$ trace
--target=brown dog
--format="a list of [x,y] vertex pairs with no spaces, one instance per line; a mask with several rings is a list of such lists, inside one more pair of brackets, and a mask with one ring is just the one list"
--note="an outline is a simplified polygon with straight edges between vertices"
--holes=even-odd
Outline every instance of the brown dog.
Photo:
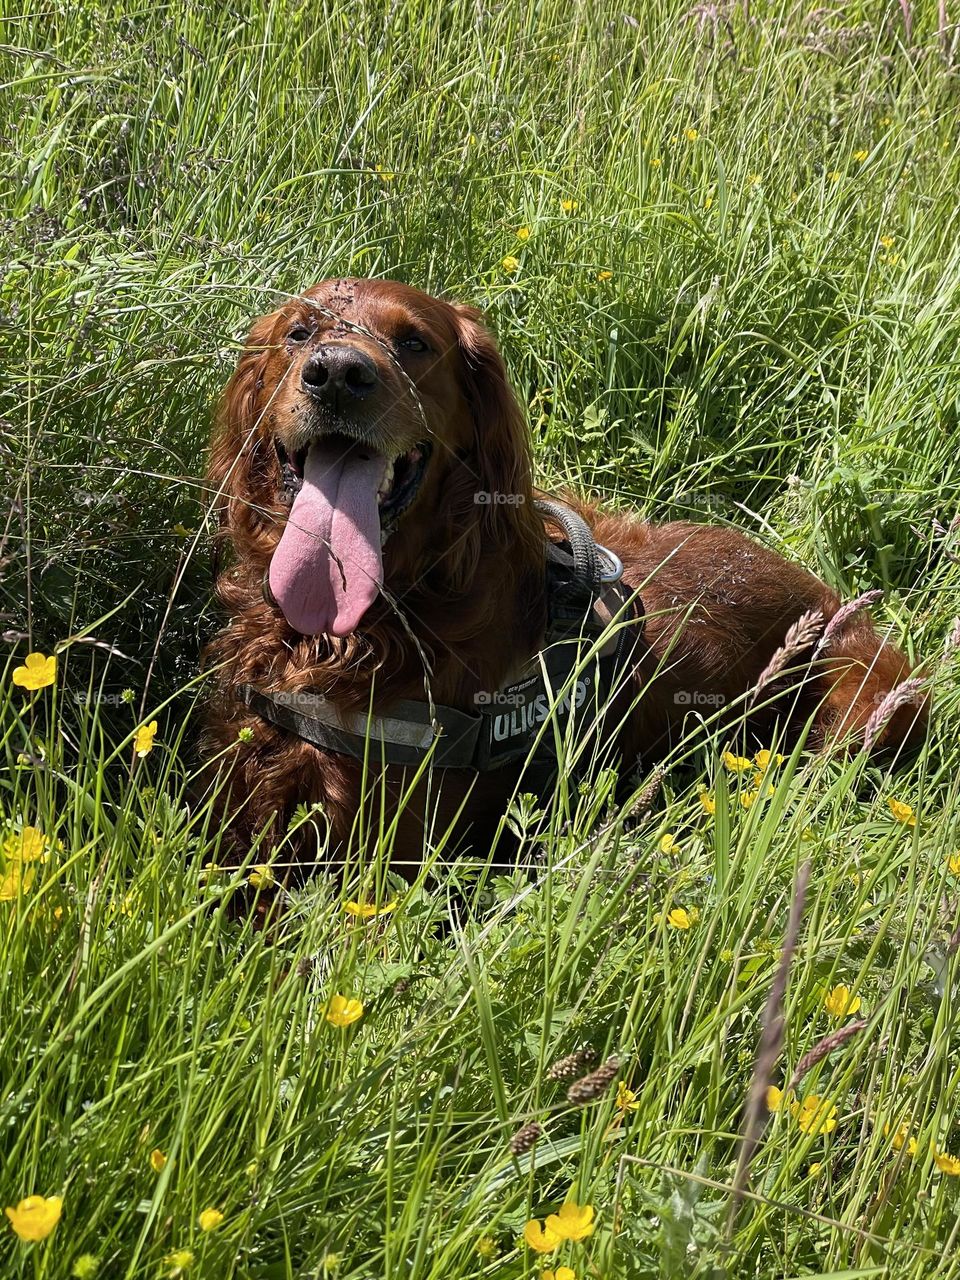
[[[338,280],[319,285],[256,322],[223,401],[208,474],[230,563],[216,587],[230,620],[208,650],[207,661],[218,664],[219,692],[208,717],[205,751],[231,763],[232,836],[245,846],[272,820],[278,836],[298,804],[322,805],[326,857],[372,840],[401,813],[394,846],[405,858],[420,861],[426,840],[452,829],[455,844],[484,854],[520,776],[520,762],[478,773],[468,768],[436,769],[399,803],[416,769],[316,745],[248,706],[236,693],[242,687],[289,695],[314,690],[337,715],[389,714],[400,700],[427,700],[474,716],[479,703],[510,681],[543,646],[547,615],[544,518],[535,507],[527,431],[494,342],[475,311],[388,281]],[[642,624],[625,605],[634,636],[620,690],[604,728],[613,763],[646,765],[678,741],[690,711],[740,705],[800,616],[816,609],[826,623],[840,608],[839,598],[815,577],[731,529],[676,523],[660,526],[576,504],[598,543],[616,553],[646,615]],[[808,647],[803,683],[777,709],[759,698],[750,724],[762,743],[787,718],[795,730],[811,720],[810,745],[861,737],[869,717],[910,671],[905,657],[859,613],[819,653]],[[915,745],[924,731],[926,708],[916,699],[891,714],[876,743],[892,751]]]

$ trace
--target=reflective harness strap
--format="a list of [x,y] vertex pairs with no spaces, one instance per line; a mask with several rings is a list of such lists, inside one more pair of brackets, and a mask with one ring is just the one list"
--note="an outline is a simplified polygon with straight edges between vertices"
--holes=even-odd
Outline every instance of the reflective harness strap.
[[319,748],[361,759],[365,757],[368,739],[371,759],[404,765],[420,765],[431,752],[434,767],[474,768],[483,716],[442,705],[434,705],[434,718],[431,722],[429,703],[413,700],[399,700],[392,704],[390,716],[371,715],[339,709],[322,694],[310,691],[262,692],[248,684],[237,687],[237,695],[259,716]]
[[[387,716],[346,711],[322,693],[313,690],[265,691],[248,684],[237,686],[236,695],[260,717],[325,751],[391,764],[417,767],[429,758],[431,767],[489,771],[526,758],[540,733],[531,763],[556,770],[556,733],[540,728],[553,715],[561,735],[570,716],[587,703],[602,708],[625,670],[643,630],[643,609],[638,597],[619,582],[622,568],[613,554],[595,544],[584,521],[559,503],[537,503],[543,515],[561,525],[568,537],[567,547],[548,541],[546,567],[548,615],[544,646],[521,677],[493,693],[476,713],[419,700],[399,700],[391,704]],[[618,629],[591,662],[583,663],[584,646],[591,646],[606,631],[614,617]],[[589,577],[583,572],[585,549],[588,553]],[[598,617],[598,604],[610,617]]]

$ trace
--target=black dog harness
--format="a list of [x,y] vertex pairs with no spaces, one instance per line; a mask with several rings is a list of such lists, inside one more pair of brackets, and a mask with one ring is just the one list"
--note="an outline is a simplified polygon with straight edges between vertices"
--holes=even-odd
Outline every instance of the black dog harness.
[[622,682],[643,629],[644,613],[639,597],[622,582],[623,565],[613,553],[595,543],[589,528],[580,516],[556,501],[537,500],[537,511],[564,531],[564,543],[546,542],[547,621],[544,644],[518,679],[488,695],[477,695],[477,711],[471,712],[425,700],[397,700],[386,715],[345,711],[320,692],[301,690],[285,692],[259,690],[248,684],[238,686],[237,695],[260,717],[323,750],[373,761],[418,767],[429,758],[432,767],[489,771],[530,756],[533,765],[557,765],[557,743],[564,741],[568,723],[582,708],[583,720],[590,722]]

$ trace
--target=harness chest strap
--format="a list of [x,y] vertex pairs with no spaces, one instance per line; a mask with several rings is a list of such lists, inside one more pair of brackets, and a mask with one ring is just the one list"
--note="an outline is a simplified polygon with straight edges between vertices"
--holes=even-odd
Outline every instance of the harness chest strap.
[[[570,679],[579,662],[580,646],[567,640],[542,654],[550,681],[546,681],[540,668],[489,696],[489,703],[474,714],[438,703],[432,708],[423,700],[399,700],[391,706],[389,716],[346,711],[315,691],[260,691],[248,684],[237,687],[239,698],[262,718],[321,749],[363,759],[369,750],[371,760],[418,767],[430,754],[433,767],[485,770],[501,767],[526,755],[542,724],[557,703],[556,692],[570,685],[560,701],[558,720],[563,721],[589,698],[602,705],[613,686],[636,636],[624,643],[629,620],[612,639],[612,649],[587,665],[574,682]],[[554,756],[552,732],[544,733],[537,750]]]

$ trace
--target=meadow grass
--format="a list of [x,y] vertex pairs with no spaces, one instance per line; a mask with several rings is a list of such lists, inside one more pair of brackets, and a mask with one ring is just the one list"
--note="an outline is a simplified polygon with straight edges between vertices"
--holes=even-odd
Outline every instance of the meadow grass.
[[[42,1243],[0,1236],[1,1274],[12,1277],[463,1280],[469,1277],[644,1277],[960,1277],[960,1043],[956,1023],[959,921],[957,566],[960,161],[953,32],[934,5],[851,4],[829,12],[776,3],[710,7],[411,0],[140,7],[90,1],[7,11],[2,40],[3,238],[2,611],[8,655],[3,681],[0,904],[0,1203],[61,1196],[62,1219]],[[846,598],[880,586],[876,620],[926,664],[938,711],[929,749],[894,778],[872,763],[804,754],[741,771],[708,727],[670,767],[655,801],[628,823],[605,773],[524,849],[535,872],[510,877],[436,859],[411,886],[381,865],[315,881],[286,900],[282,925],[265,934],[230,906],[269,878],[270,832],[242,865],[218,866],[219,833],[190,798],[199,720],[198,649],[215,627],[202,464],[212,412],[250,318],[324,276],[391,275],[486,309],[529,414],[541,483],[576,486],[650,516],[729,521],[821,574]],[[810,860],[810,885],[785,999],[785,1040],[770,1077],[785,1096],[766,1120],[738,1213],[731,1196],[744,1108],[799,868]],[[521,1233],[569,1200],[595,1208],[593,1233],[537,1256]],[[549,1068],[578,1049],[619,1063],[613,1081],[579,1106]],[[56,682],[32,693],[11,680],[29,650],[58,655]],[[855,1018],[866,1023],[787,1091],[802,1056]],[[362,1003],[362,1016],[343,1027],[329,1021],[335,994]],[[510,819],[522,836],[542,800],[522,800]],[[154,748],[137,756],[133,731],[157,719]],[[389,911],[364,918],[344,909],[363,896]]]

